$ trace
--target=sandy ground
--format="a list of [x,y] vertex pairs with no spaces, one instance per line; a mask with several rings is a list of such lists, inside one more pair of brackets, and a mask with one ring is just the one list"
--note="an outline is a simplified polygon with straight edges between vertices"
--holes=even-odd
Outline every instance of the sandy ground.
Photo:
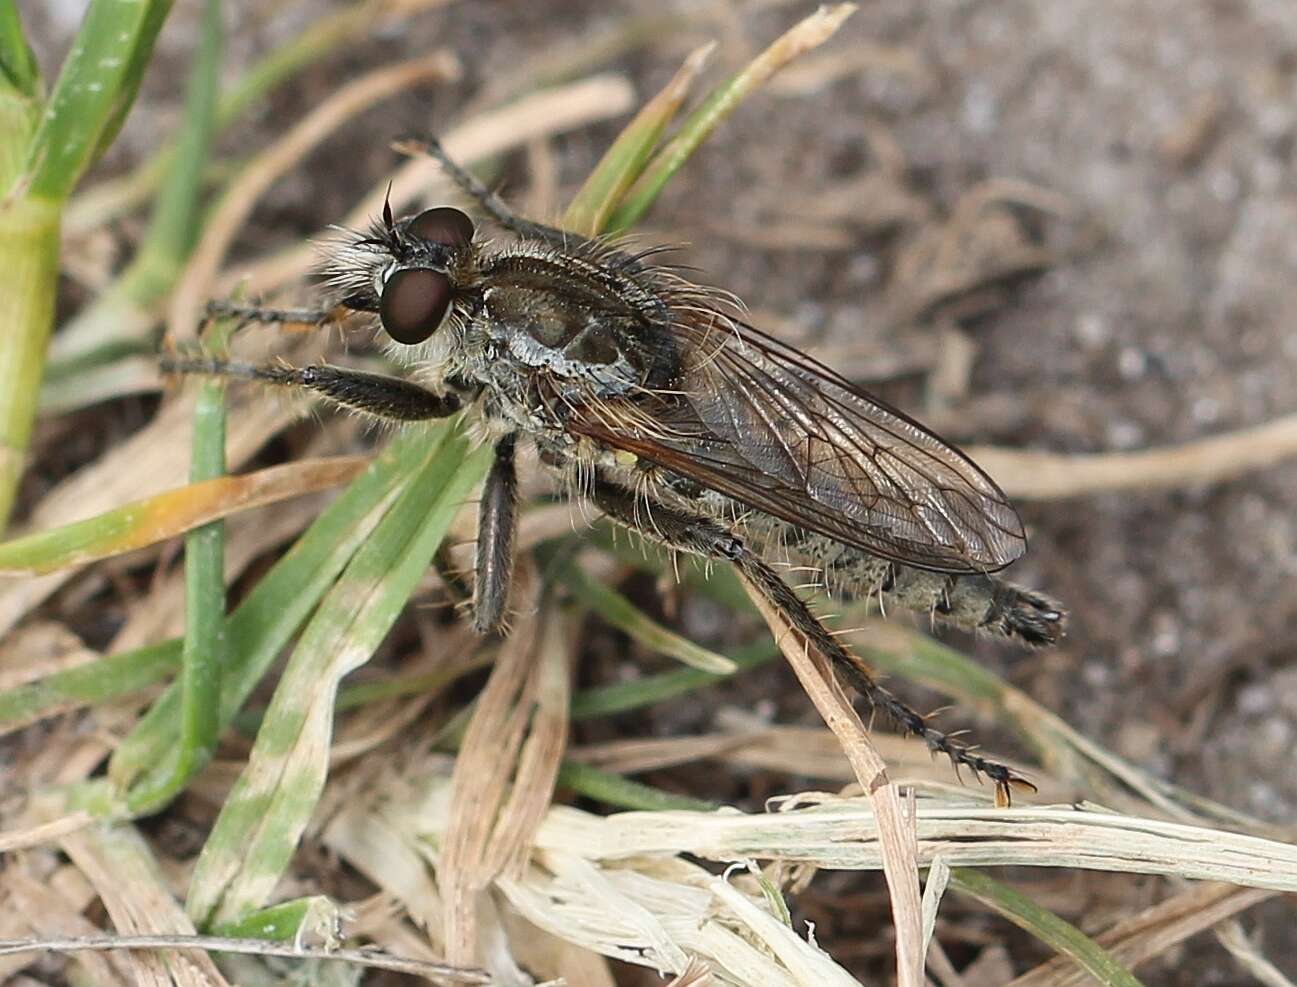
[[[1297,337],[1289,323],[1297,304],[1297,6],[1288,1],[1020,0],[981,2],[879,0],[862,4],[812,75],[751,103],[691,163],[651,217],[651,229],[692,245],[687,257],[791,338],[822,351],[958,440],[1072,452],[1139,449],[1254,425],[1297,410]],[[1082,497],[1023,506],[1033,550],[1014,575],[1065,600],[1073,612],[1070,638],[1057,654],[1026,658],[982,640],[970,647],[1119,755],[1244,810],[1280,822],[1297,810],[1297,773],[1289,768],[1297,717],[1297,592],[1297,461],[1209,488]],[[244,247],[257,250],[327,223],[390,165],[389,138],[418,127],[443,127],[467,101],[530,54],[594,34],[642,5],[546,2],[454,4],[398,33],[365,39],[275,98],[222,145],[230,153],[263,145],[340,79],[438,44],[452,47],[466,63],[463,83],[370,113],[276,190]],[[949,217],[971,191],[1005,178],[1023,182],[1036,198],[1003,211],[1030,244],[1050,251],[1051,268],[965,308],[902,321],[882,317],[916,231]],[[612,62],[646,94],[662,83],[690,45],[719,37],[721,67],[736,66],[811,4],[677,5],[714,19]],[[194,4],[179,4],[140,108],[106,167],[128,164],[175,115],[174,90],[193,34]],[[231,13],[230,70],[311,20],[314,1],[264,22],[241,4]],[[1206,940],[1149,972],[1149,983],[1233,983],[1241,976],[1219,947]],[[569,194],[615,130],[601,126],[552,143],[560,194]],[[813,718],[783,669],[742,688],[780,696],[779,719]],[[1292,913],[1276,906],[1262,930],[1272,958],[1297,976],[1297,946],[1282,944]],[[708,710],[676,710],[646,724],[652,730],[707,723]],[[70,11],[64,3],[35,15],[50,38],[63,36]],[[526,193],[530,172],[523,157],[509,163],[506,188]],[[870,194],[859,182],[887,173],[893,195]],[[962,376],[951,346],[967,341],[972,367]],[[695,608],[695,633],[708,632],[705,608]],[[954,387],[934,386],[934,371],[954,375]]]

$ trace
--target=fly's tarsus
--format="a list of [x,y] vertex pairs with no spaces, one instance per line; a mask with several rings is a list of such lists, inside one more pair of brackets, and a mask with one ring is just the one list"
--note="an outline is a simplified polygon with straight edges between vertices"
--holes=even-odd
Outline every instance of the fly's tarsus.
[[734,559],[735,564],[809,644],[827,658],[852,687],[873,709],[883,712],[904,733],[922,739],[932,752],[943,754],[949,758],[958,774],[960,767],[966,767],[979,779],[984,775],[994,783],[997,804],[1009,805],[1014,787],[1034,791],[1036,787],[1008,766],[982,756],[972,747],[930,726],[926,718],[902,701],[877,681],[869,668],[860,658],[844,647],[815,615],[810,608],[764,560],[750,551],[744,550]]

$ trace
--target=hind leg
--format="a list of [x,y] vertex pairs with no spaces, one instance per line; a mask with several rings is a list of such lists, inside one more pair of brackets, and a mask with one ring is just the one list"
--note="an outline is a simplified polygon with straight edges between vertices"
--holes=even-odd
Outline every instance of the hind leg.
[[892,719],[902,731],[918,736],[933,750],[947,755],[957,769],[966,766],[977,776],[986,775],[996,786],[997,802],[1008,803],[1013,787],[1035,788],[1010,767],[977,754],[973,748],[928,725],[926,719],[878,683],[869,667],[840,643],[803,601],[766,561],[746,546],[743,541],[710,519],[686,514],[661,505],[647,505],[623,488],[597,479],[592,492],[593,501],[616,521],[670,548],[734,565],[814,648],[830,661],[861,696]]

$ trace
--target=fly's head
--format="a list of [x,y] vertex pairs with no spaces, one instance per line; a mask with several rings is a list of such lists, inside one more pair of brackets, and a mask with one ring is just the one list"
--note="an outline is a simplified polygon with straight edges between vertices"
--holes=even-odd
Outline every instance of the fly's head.
[[477,255],[474,222],[461,210],[441,206],[396,221],[385,202],[382,220],[364,234],[351,234],[331,247],[324,273],[341,297],[341,305],[354,310],[377,313],[386,334],[397,343],[412,346],[427,342],[453,315],[458,303],[463,304],[476,279]]

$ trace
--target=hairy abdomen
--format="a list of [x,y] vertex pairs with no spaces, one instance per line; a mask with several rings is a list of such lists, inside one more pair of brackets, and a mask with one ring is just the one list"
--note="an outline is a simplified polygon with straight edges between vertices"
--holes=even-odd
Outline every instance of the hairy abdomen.
[[802,577],[793,581],[812,582],[836,599],[876,599],[884,610],[890,606],[925,613],[951,625],[1014,639],[1035,647],[1054,644],[1063,636],[1067,613],[1055,600],[992,575],[933,572],[890,561],[828,537],[796,527],[763,512],[754,511],[718,493],[669,480],[664,484],[676,501],[685,502],[714,519],[725,522],[768,560],[800,568]]
[[829,538],[799,529],[764,514],[747,518],[743,526],[750,540],[769,556],[786,559],[789,563],[806,567],[825,591],[837,599],[874,598],[883,609],[894,606],[932,615],[936,619],[973,631],[983,631],[1038,647],[1056,643],[1064,631],[1066,615],[1061,605],[1048,597],[988,574],[954,574],[929,571],[890,561]]

